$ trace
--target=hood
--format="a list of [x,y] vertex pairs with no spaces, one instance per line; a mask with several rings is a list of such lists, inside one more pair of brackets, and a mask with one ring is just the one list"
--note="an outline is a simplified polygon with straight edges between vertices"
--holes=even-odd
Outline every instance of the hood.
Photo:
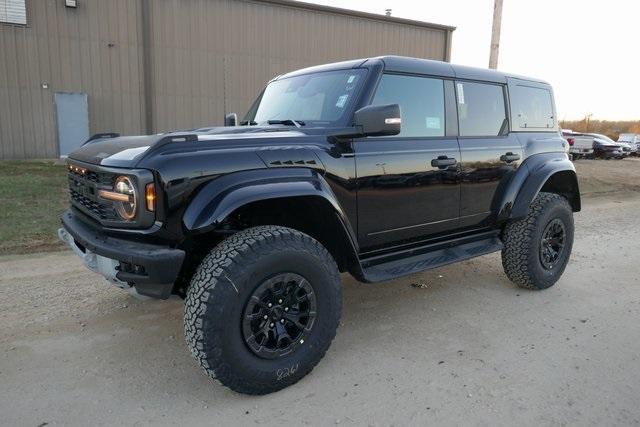
[[612,147],[620,147],[625,144],[608,141],[600,138],[595,137],[594,140],[595,143],[601,146]]
[[87,143],[70,154],[69,159],[103,166],[132,168],[139,164],[143,159],[164,148],[164,151],[193,151],[194,149],[239,148],[249,149],[253,147],[258,148],[273,144],[287,143],[303,141],[311,134],[317,134],[319,129],[307,130],[276,126],[240,126],[238,127],[217,127],[196,129],[192,131],[184,131],[145,136],[128,136],[95,140]]
[[95,140],[86,143],[78,149],[68,155],[69,159],[76,160],[92,164],[108,164],[111,162],[119,162],[132,163],[136,158],[140,157],[152,146],[157,142],[157,136],[130,136]]

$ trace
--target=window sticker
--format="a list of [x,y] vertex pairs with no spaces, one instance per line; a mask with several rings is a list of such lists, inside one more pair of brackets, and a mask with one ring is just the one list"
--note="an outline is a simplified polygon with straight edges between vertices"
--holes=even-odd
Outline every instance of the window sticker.
[[439,117],[426,117],[426,128],[429,129],[441,129],[441,122]]
[[356,77],[355,75],[351,75],[348,77],[347,84],[352,84]]
[[339,108],[344,108],[345,105],[349,96],[350,95],[345,94],[338,97],[336,104],[334,105]]
[[462,83],[457,83],[457,87],[458,103],[461,104],[465,104],[464,93],[464,87]]

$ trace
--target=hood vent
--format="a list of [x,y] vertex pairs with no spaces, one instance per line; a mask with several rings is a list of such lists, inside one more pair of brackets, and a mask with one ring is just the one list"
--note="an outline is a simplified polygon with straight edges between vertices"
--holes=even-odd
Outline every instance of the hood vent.
[[306,148],[288,148],[283,148],[263,150],[259,150],[257,153],[268,167],[303,167],[322,168],[322,165],[319,159],[313,151]]
[[271,166],[281,166],[308,165],[313,165],[317,164],[315,160],[299,160],[295,161],[289,160],[284,161],[276,160],[278,161],[273,161],[268,165]]

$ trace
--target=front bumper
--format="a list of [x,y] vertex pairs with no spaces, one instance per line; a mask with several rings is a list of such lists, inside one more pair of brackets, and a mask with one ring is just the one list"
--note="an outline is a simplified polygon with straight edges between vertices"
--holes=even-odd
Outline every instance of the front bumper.
[[625,156],[624,152],[621,150],[612,150],[595,149],[594,154],[599,157],[606,158],[624,158]]
[[61,218],[63,227],[59,231],[60,238],[66,243],[81,257],[88,268],[101,274],[108,280],[117,286],[123,288],[134,287],[138,294],[166,300],[170,295],[174,284],[182,266],[185,255],[184,251],[160,245],[139,242],[127,239],[111,237],[89,226],[82,221],[71,211],[66,211]]

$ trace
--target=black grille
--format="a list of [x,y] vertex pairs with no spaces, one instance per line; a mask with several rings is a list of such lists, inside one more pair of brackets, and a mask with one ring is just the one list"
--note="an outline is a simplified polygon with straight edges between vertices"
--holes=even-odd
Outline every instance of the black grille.
[[117,221],[119,219],[111,201],[98,198],[98,189],[104,189],[111,190],[115,179],[115,175],[110,173],[98,172],[92,171],[85,169],[70,169],[68,176],[70,197],[72,205],[93,218],[100,221]]

